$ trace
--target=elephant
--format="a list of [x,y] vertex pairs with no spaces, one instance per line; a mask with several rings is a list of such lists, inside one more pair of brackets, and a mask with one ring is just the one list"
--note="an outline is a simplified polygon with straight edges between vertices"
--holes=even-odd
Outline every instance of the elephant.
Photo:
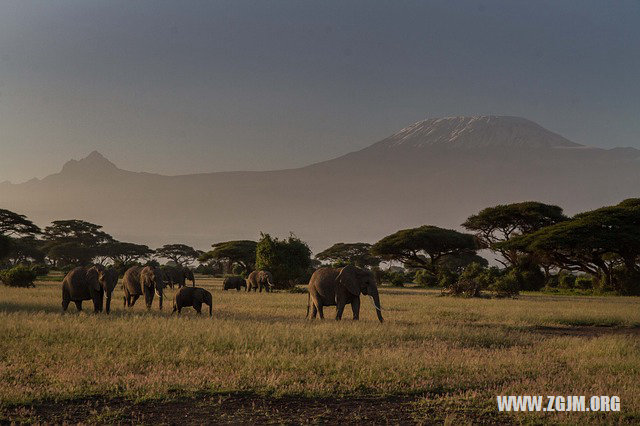
[[174,296],[172,314],[177,311],[179,316],[183,307],[193,307],[199,315],[200,314],[203,303],[209,306],[209,316],[212,317],[212,294],[208,291],[202,288],[196,287],[183,287],[178,290]]
[[118,272],[113,268],[106,268],[100,265],[88,267],[77,267],[70,271],[64,278],[62,288],[62,305],[63,311],[66,311],[70,302],[74,302],[78,311],[82,311],[82,300],[92,300],[94,305],[94,313],[102,312],[104,297],[106,294],[106,314],[110,313],[110,305],[113,291],[118,281]]
[[165,278],[166,284],[173,288],[175,284],[180,288],[186,285],[186,281],[187,279],[192,282],[192,285],[195,286],[195,278],[192,270],[186,267],[180,266],[165,266],[161,268]]
[[159,296],[159,309],[162,310],[164,293],[164,282],[162,277],[162,273],[160,269],[152,266],[135,266],[130,268],[125,272],[122,286],[124,291],[124,307],[133,307],[138,298],[144,294],[147,309],[151,309],[154,296],[154,292]]
[[269,271],[261,270],[259,271],[254,271],[250,273],[246,281],[247,285],[247,290],[248,292],[252,290],[255,292],[259,289],[261,293],[263,289],[267,292],[270,292],[274,287],[272,274]]
[[239,276],[231,276],[226,278],[225,278],[223,282],[223,290],[235,289],[240,292],[241,287],[247,288],[247,283],[245,279],[243,277]]
[[372,297],[379,322],[383,322],[379,295],[374,275],[371,271],[366,270],[352,266],[346,266],[342,268],[331,268],[327,267],[316,270],[310,279],[308,290],[307,319],[309,316],[310,305],[312,307],[311,319],[315,319],[317,313],[323,320],[323,306],[336,306],[336,320],[341,320],[346,303],[351,305],[354,320],[359,320],[360,302],[360,294],[368,295]]

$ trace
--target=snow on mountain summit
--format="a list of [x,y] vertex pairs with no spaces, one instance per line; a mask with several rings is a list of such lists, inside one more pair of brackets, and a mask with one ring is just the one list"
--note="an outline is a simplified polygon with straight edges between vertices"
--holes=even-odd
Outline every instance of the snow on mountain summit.
[[380,142],[385,147],[420,147],[441,146],[461,148],[538,148],[577,147],[581,146],[524,118],[508,116],[459,116],[455,117],[433,118],[422,120],[407,127]]

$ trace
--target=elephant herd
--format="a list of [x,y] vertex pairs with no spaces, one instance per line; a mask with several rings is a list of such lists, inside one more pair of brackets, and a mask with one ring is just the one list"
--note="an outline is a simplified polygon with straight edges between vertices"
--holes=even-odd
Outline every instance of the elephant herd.
[[[336,306],[336,320],[341,320],[346,305],[351,305],[354,320],[359,320],[360,304],[360,295],[371,296],[379,322],[383,322],[380,300],[375,277],[371,271],[351,266],[340,268],[323,267],[315,271],[311,277],[308,287],[307,318],[315,319],[317,315],[323,320],[325,306]],[[122,284],[125,307],[133,307],[139,297],[143,295],[147,309],[151,308],[155,293],[159,296],[159,310],[163,305],[165,283],[171,282],[179,287],[173,298],[173,312],[180,314],[183,307],[193,307],[199,315],[203,304],[209,306],[209,315],[212,316],[212,296],[209,291],[195,286],[195,280],[192,273],[184,268],[181,274],[170,277],[162,269],[151,266],[133,266],[125,272]],[[82,300],[93,300],[94,312],[102,312],[106,296],[106,312],[110,313],[110,305],[113,291],[118,281],[117,270],[99,265],[89,267],[79,267],[72,270],[65,276],[62,286],[62,307],[65,312],[70,302],[74,302],[78,310],[82,310]],[[246,280],[241,277],[227,277],[223,284],[223,290],[246,288],[246,291],[270,292],[274,287],[272,274],[267,271],[252,271]],[[185,287],[185,278],[194,282],[192,287]]]

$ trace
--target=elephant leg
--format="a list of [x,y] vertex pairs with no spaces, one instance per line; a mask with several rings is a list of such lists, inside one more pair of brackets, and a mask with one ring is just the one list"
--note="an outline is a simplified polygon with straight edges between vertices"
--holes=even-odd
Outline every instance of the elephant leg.
[[129,307],[133,307],[135,304],[137,300],[140,296],[141,295],[133,295],[130,301]]
[[341,320],[345,306],[344,304],[338,304],[336,307],[336,319],[337,321]]
[[316,319],[316,318],[318,311],[318,310],[316,306],[315,301],[312,305],[311,315],[311,319]]
[[318,314],[320,319],[324,319],[323,306],[319,301],[318,304],[317,308]]
[[353,320],[359,320],[360,301],[360,297],[358,296],[352,300],[351,305],[352,310],[353,314]]
[[66,313],[69,303],[71,302],[68,300],[63,300],[62,303],[62,307],[63,311],[65,311]]
[[193,304],[193,306],[199,316],[201,313],[202,304],[201,302],[197,302]]
[[78,311],[82,311],[82,301],[74,301],[75,304]]

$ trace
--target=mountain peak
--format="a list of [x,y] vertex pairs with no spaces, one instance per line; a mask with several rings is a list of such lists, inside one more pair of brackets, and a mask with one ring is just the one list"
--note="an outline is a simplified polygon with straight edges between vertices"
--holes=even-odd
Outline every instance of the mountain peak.
[[379,143],[387,147],[427,147],[431,146],[467,148],[536,148],[577,147],[581,146],[531,121],[520,117],[487,115],[489,116],[458,116],[439,118],[429,118],[415,123],[401,130]]
[[80,160],[76,160],[72,159],[63,165],[62,174],[85,174],[89,173],[94,174],[97,172],[114,171],[119,169],[113,163],[97,151],[93,151],[86,157]]

